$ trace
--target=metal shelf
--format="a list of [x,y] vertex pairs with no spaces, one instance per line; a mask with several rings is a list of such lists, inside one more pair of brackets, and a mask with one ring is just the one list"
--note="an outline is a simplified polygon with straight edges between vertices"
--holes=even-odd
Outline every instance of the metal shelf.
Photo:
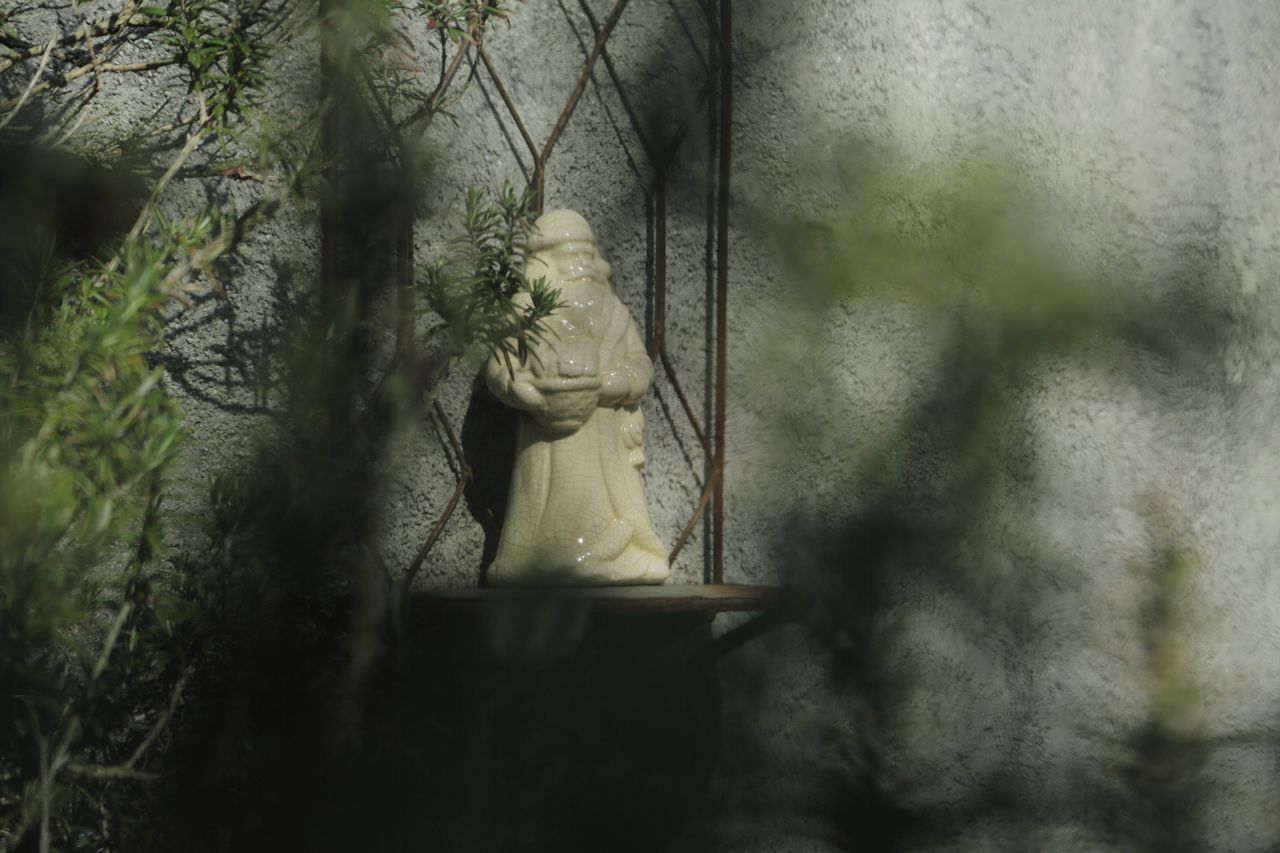
[[706,612],[757,612],[775,609],[785,603],[783,590],[777,587],[734,584],[571,587],[487,587],[423,592],[414,595],[415,605],[436,608],[461,609],[479,609],[501,603],[526,602],[531,604],[560,603],[589,606],[593,610],[620,612]]

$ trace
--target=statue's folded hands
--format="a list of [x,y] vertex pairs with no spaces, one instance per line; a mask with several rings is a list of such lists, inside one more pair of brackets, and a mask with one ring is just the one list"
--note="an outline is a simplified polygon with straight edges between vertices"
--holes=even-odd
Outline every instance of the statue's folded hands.
[[544,427],[556,432],[572,432],[582,427],[590,418],[599,403],[601,380],[595,376],[580,376],[538,380],[537,387],[543,401],[540,407],[530,412]]

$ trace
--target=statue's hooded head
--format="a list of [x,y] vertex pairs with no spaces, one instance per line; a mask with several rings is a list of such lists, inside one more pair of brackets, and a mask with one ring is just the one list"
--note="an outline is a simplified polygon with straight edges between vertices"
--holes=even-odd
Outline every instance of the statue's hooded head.
[[545,275],[552,285],[589,278],[606,287],[611,267],[596,251],[593,235],[587,221],[573,210],[560,209],[545,213],[535,222],[525,245],[528,261],[528,275],[535,277]]

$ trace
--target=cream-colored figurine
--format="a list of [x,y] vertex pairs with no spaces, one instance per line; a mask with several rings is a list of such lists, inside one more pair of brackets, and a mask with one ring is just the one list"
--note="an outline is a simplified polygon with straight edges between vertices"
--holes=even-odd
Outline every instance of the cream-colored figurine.
[[652,529],[639,470],[643,460],[643,418],[638,403],[653,381],[653,364],[645,352],[634,320],[609,286],[610,265],[597,254],[589,224],[575,212],[557,209],[538,218],[526,244],[528,277],[545,276],[551,286],[560,289],[562,305],[545,322],[548,332],[529,344],[527,357],[519,363],[496,356],[486,364],[487,385],[502,402],[521,411],[509,502],[496,557],[488,572],[489,583],[506,585],[561,584],[658,584],[670,575],[665,550]]

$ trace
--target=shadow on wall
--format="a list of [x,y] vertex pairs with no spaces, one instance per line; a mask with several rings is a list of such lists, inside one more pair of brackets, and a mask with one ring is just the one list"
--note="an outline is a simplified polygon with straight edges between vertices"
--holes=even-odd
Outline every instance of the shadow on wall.
[[[1053,500],[1056,472],[1044,468],[1032,409],[1048,377],[1067,366],[1145,396],[1162,415],[1229,410],[1233,402],[1221,379],[1221,351],[1242,326],[1195,246],[1173,250],[1160,289],[1099,273],[1056,246],[1053,219],[991,157],[931,170],[875,145],[849,145],[836,155],[814,159],[798,197],[826,204],[820,215],[788,219],[763,206],[738,220],[756,223],[790,273],[776,328],[750,375],[778,454],[799,487],[784,501],[771,492],[768,512],[784,504],[786,581],[814,602],[805,628],[821,655],[832,690],[826,748],[804,775],[823,775],[821,819],[840,849],[922,849],[956,840],[1046,850],[1079,842],[1132,850],[1197,849],[1207,741],[1201,717],[1202,700],[1184,650],[1194,642],[1185,589],[1199,562],[1185,525],[1162,495],[1137,490],[1131,511],[1145,525],[1130,546],[1147,557],[1128,567],[1137,601],[1125,630],[1139,652],[1125,689],[1139,709],[1090,707],[1099,724],[1061,767],[1046,746],[1063,724],[1053,704],[1090,703],[1071,682],[1054,695],[1039,670],[1062,637],[1087,637],[1095,620],[1124,618],[1090,611],[1092,565],[1080,565],[1082,552],[1047,537],[1037,511]],[[904,318],[916,343],[888,343],[914,371],[911,390],[889,416],[872,383],[861,400],[844,377],[876,368],[855,361],[855,336],[884,334],[869,319],[889,313]],[[726,803],[733,802],[733,776],[769,771],[771,747],[751,735],[751,706],[728,709],[731,738],[743,740],[723,767]],[[1051,840],[1062,826],[1075,827],[1077,841]],[[1069,794],[1037,780],[1065,777]]]
[[486,387],[483,368],[473,380],[470,401],[464,420],[460,440],[472,472],[472,478],[464,492],[467,508],[484,533],[484,545],[479,569],[481,580],[495,557],[507,506],[517,438],[518,413],[500,402]]
[[[166,328],[167,349],[153,356],[185,396],[221,411],[238,414],[268,414],[282,354],[276,350],[289,317],[298,310],[298,275],[291,265],[273,258],[272,304],[269,309],[255,317],[240,308],[225,294],[203,296],[197,299],[179,315],[172,318]],[[224,281],[236,281],[240,272],[234,258],[223,263]]]

